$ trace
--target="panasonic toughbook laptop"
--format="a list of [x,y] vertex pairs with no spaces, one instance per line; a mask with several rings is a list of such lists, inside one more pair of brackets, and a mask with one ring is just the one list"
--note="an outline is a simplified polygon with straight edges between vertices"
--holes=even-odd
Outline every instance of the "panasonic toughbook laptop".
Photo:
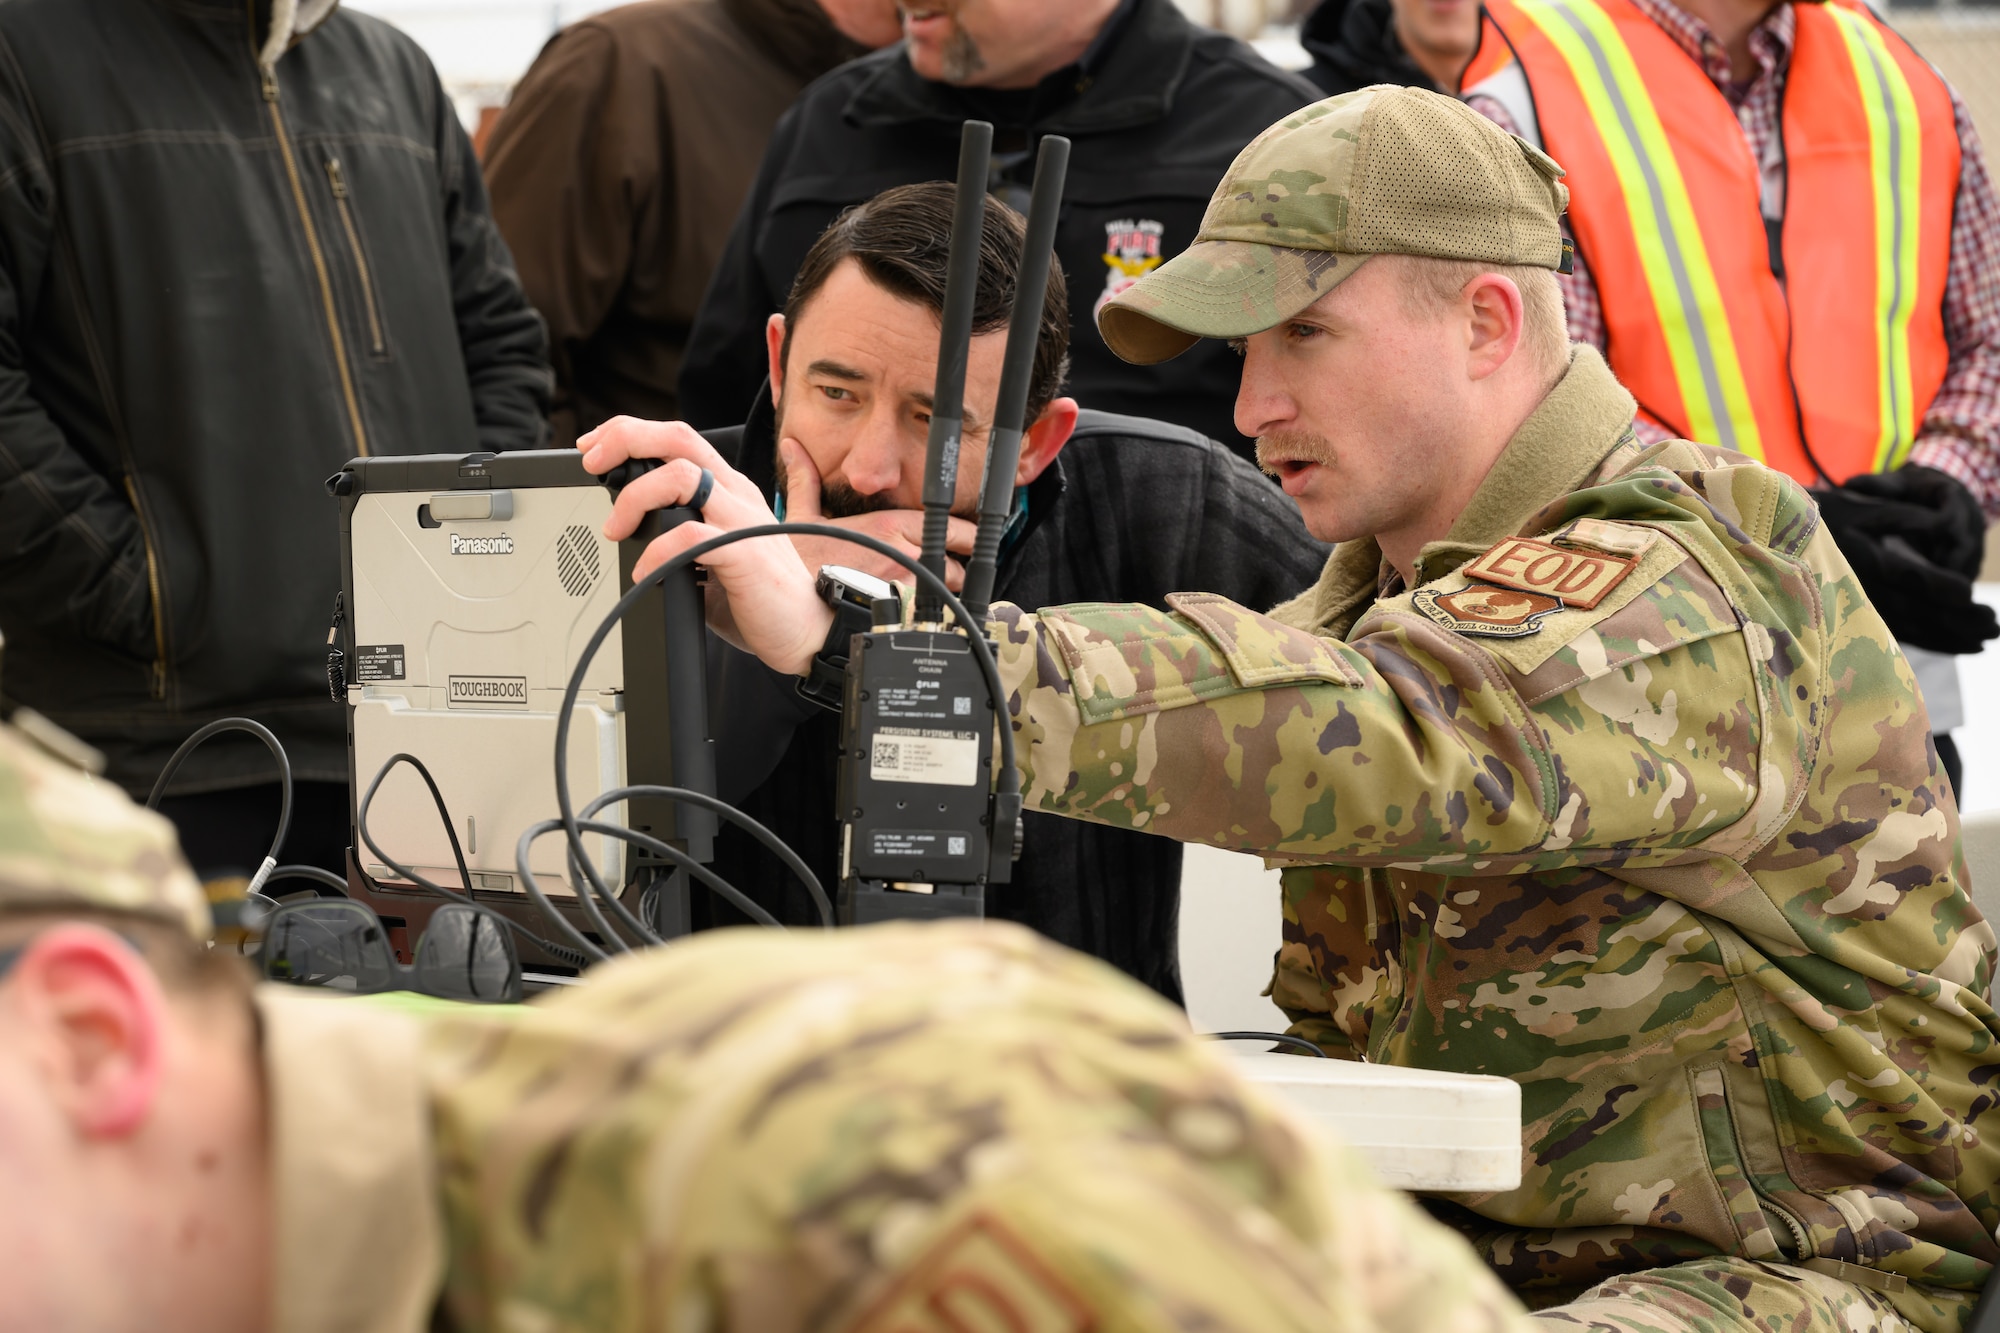
[[[384,778],[368,813],[369,832],[389,857],[448,887],[519,895],[515,842],[526,827],[557,815],[553,770],[556,715],[581,649],[622,595],[621,546],[601,536],[613,497],[572,450],[355,459],[327,484],[341,505],[344,623],[336,625],[335,646],[344,651],[354,811],[386,763],[399,752],[417,756],[434,776],[462,846],[473,883],[462,887],[439,810],[416,770],[400,764]],[[595,654],[575,705],[567,769],[575,808],[626,782],[671,783],[671,747],[666,743],[663,624],[657,606],[644,598]],[[564,838],[556,832],[535,843],[529,866],[550,894],[575,894]],[[636,802],[596,816],[672,837],[672,810]],[[587,842],[607,883],[625,883],[625,844],[591,837]],[[395,887],[397,875],[356,836],[353,855],[368,888]]]

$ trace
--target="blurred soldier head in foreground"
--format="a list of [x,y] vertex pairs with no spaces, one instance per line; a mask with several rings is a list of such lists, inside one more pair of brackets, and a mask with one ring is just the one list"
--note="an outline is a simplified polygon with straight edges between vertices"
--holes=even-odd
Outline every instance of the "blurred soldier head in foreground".
[[1456,1240],[1252,1091],[1172,1008],[1108,968],[1005,925],[879,928],[828,935],[726,932],[608,966],[550,1004],[457,1011],[422,1021],[361,1001],[245,984],[236,961],[203,950],[200,902],[162,821],[0,736],[0,1107],[0,1250],[9,1256],[0,1331],[387,1329],[459,1328],[827,1330],[1305,1328],[1486,1329],[1510,1326],[1513,1304]]

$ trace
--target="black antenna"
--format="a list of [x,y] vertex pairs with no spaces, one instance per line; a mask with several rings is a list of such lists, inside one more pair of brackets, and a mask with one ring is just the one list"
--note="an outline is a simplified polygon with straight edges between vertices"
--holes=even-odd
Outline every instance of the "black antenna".
[[[1051,135],[1041,140],[993,425],[989,439],[979,521],[972,556],[967,565],[962,599],[970,615],[983,619],[993,590],[1000,542],[1011,514],[1014,476],[1018,462],[1054,242],[1071,145],[1067,138]],[[970,632],[981,632],[978,625],[965,627]]]
[[[968,119],[963,126],[956,196],[923,487],[924,521],[920,563],[942,579],[946,572],[946,540],[951,507],[955,496],[963,422],[963,396],[976,291],[993,126],[987,122]],[[942,617],[942,601],[920,584],[915,605],[917,623],[934,623]]]

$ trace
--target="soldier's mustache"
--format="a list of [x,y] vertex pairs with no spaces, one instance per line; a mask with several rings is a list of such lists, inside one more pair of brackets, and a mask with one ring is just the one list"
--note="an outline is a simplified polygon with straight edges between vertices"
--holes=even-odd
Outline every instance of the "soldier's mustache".
[[1260,436],[1257,441],[1257,460],[1260,467],[1271,475],[1278,475],[1281,462],[1307,462],[1330,466],[1337,462],[1337,449],[1327,437],[1315,432],[1300,430],[1283,430]]

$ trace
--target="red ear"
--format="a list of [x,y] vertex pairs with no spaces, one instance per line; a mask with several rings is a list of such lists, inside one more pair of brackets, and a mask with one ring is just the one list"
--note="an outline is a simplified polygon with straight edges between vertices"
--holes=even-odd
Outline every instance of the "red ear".
[[149,966],[124,939],[98,926],[70,923],[50,927],[27,945],[13,971],[12,987],[53,1097],[77,1131],[90,1138],[122,1137],[142,1128],[153,1106],[163,1075],[162,1030],[166,1000]]
[[1079,406],[1073,398],[1059,397],[1050,402],[1023,434],[1015,485],[1028,485],[1051,464],[1073,434],[1079,414]]

